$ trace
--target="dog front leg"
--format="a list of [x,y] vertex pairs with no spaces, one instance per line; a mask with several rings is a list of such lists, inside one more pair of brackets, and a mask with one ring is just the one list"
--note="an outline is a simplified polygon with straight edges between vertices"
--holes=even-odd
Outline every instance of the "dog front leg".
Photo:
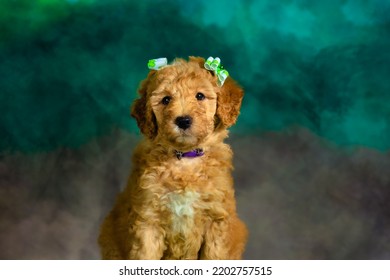
[[229,259],[229,245],[228,247],[229,239],[229,225],[225,219],[221,220],[213,221],[205,234],[204,241],[200,255],[200,259],[207,260],[222,260]]
[[135,227],[132,236],[132,243],[129,255],[129,259],[136,260],[158,260],[162,258],[165,250],[163,230],[158,226],[142,223]]

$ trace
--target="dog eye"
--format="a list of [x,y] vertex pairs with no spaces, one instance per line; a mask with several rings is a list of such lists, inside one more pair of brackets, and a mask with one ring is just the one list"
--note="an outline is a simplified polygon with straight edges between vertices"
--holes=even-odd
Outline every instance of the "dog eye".
[[203,93],[199,92],[196,94],[196,99],[200,101],[205,99],[205,95]]
[[161,100],[163,101],[161,101],[163,105],[168,105],[171,100],[171,97],[170,96],[166,96]]

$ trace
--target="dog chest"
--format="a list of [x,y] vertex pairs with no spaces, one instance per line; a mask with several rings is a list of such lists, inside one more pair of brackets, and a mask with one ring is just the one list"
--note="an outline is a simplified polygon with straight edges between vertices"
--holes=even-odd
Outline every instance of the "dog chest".
[[201,196],[198,192],[192,191],[186,191],[184,192],[171,192],[162,198],[162,203],[166,205],[167,221],[165,231],[166,234],[165,241],[167,248],[164,254],[164,259],[197,259],[203,238],[204,226],[202,218]]
[[191,231],[194,225],[194,219],[196,203],[200,197],[199,193],[192,191],[188,191],[183,193],[172,192],[167,194],[166,205],[170,213],[171,218],[170,225],[172,232],[185,235],[187,232]]

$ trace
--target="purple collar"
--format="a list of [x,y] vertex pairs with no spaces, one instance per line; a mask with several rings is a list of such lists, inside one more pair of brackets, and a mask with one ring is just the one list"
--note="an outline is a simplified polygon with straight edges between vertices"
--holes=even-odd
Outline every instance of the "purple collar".
[[204,155],[204,153],[202,149],[197,149],[187,152],[183,152],[175,150],[175,154],[178,159],[181,160],[182,157],[186,157],[190,158],[199,157]]

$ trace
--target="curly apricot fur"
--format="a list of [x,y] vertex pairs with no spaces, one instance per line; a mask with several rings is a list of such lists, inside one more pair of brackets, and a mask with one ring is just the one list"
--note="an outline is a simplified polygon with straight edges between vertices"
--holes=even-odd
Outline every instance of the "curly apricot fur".
[[[247,238],[246,225],[237,217],[232,174],[232,152],[229,146],[223,142],[229,133],[226,128],[234,124],[239,113],[243,91],[230,77],[220,89],[216,83],[216,76],[203,68],[204,58],[190,57],[188,62],[178,58],[172,64],[157,71],[151,71],[146,79],[141,83],[139,91],[140,97],[133,104],[131,114],[136,118],[139,128],[146,137],[135,149],[133,157],[133,169],[126,188],[118,197],[112,210],[102,224],[99,241],[103,259],[241,259]],[[202,157],[177,159],[174,150],[190,151],[196,148],[202,148],[205,153]],[[191,118],[191,126],[187,129],[180,129],[176,123],[176,118],[186,116]],[[204,99],[196,99],[198,91],[205,95]],[[167,95],[170,102],[161,102]]]

